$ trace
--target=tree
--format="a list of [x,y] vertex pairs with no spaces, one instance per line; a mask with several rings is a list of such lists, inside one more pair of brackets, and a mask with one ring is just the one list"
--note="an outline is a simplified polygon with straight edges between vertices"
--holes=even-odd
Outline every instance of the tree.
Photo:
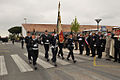
[[80,25],[78,22],[76,16],[75,18],[71,24],[71,31],[77,33],[79,31]]
[[11,33],[14,34],[18,34],[22,32],[22,27],[20,26],[17,26],[13,27],[7,30]]

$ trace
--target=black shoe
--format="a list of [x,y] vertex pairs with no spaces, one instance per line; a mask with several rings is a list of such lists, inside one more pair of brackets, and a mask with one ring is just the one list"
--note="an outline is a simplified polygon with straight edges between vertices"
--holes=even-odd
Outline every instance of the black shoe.
[[60,57],[60,55],[57,56]]
[[57,64],[55,62],[54,66],[57,67]]
[[76,60],[74,60],[73,63],[76,63]]
[[35,70],[37,70],[37,67],[34,67]]
[[49,62],[49,59],[47,59],[47,62]]
[[64,60],[64,57],[62,57],[62,60]]
[[117,62],[120,63],[120,61]]
[[69,61],[69,58],[66,59]]
[[33,61],[29,60],[29,64],[32,64],[32,62]]
[[37,66],[35,65],[34,64],[34,69],[37,70]]
[[115,59],[113,62],[117,62]]

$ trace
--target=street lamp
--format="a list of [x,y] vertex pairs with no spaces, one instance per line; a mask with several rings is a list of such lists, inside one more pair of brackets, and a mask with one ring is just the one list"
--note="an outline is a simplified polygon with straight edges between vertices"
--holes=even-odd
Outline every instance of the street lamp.
[[25,24],[27,23],[27,18],[24,18]]
[[95,20],[97,23],[97,29],[99,32],[99,24],[102,19],[95,19]]

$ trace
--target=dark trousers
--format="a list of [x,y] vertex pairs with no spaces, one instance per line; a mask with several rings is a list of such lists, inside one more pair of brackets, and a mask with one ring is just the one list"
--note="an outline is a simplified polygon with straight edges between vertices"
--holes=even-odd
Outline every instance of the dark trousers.
[[70,52],[69,53],[67,57],[68,60],[71,55],[73,62],[74,60],[74,58],[73,49],[69,49]]
[[26,46],[28,54],[28,60],[31,60],[31,51],[29,46]]
[[91,47],[92,58],[93,57],[95,56],[95,52],[96,48],[95,47]]
[[79,44],[80,55],[81,54],[83,54],[84,46],[81,46],[84,44]]
[[[115,48],[114,57],[115,61],[118,61],[116,60],[120,61],[120,49],[119,48]],[[118,60],[118,56],[119,54],[119,58]]]
[[102,47],[97,47],[97,50],[98,58],[101,58],[102,56]]
[[24,47],[24,42],[21,42],[21,46],[23,50]]
[[36,63],[38,56],[38,50],[32,50],[33,63],[33,64],[35,67]]
[[54,48],[52,48],[52,53],[53,57],[52,55],[52,61],[55,62],[56,62],[56,56],[58,51],[58,47]]
[[45,58],[48,59],[49,55],[48,53],[49,49],[49,44],[44,44],[45,52]]
[[59,52],[58,55],[62,54],[61,55],[63,58],[63,52],[62,48],[64,47],[60,46],[59,48]]
[[88,46],[88,45],[85,46],[86,50],[86,55],[90,56],[88,55],[90,55],[90,50]]

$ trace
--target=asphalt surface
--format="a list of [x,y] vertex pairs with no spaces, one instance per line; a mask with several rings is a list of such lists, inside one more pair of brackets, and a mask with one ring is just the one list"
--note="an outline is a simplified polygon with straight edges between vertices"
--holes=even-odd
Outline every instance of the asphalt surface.
[[[73,63],[70,57],[70,61],[68,61],[67,62],[66,57],[68,53],[68,50],[66,49],[64,49],[64,54],[65,58],[63,61],[62,59],[57,57],[57,62],[58,66],[56,67],[55,68],[52,62],[52,61],[47,62],[44,58],[44,47],[41,45],[39,45],[39,55],[38,66],[37,64],[38,69],[36,70],[34,70],[33,65],[28,63],[28,60],[26,56],[25,55],[27,52],[25,46],[24,49],[21,49],[21,44],[19,43],[15,43],[14,46],[11,42],[4,44],[0,43],[0,80],[120,80],[120,63],[115,63],[112,61],[106,61],[105,58],[100,59],[96,58],[96,65],[98,66],[93,65],[94,59],[91,57],[90,57],[83,55],[79,55],[78,51],[75,51],[75,59],[78,61],[75,63]],[[51,56],[51,50],[49,50],[50,58]]]

